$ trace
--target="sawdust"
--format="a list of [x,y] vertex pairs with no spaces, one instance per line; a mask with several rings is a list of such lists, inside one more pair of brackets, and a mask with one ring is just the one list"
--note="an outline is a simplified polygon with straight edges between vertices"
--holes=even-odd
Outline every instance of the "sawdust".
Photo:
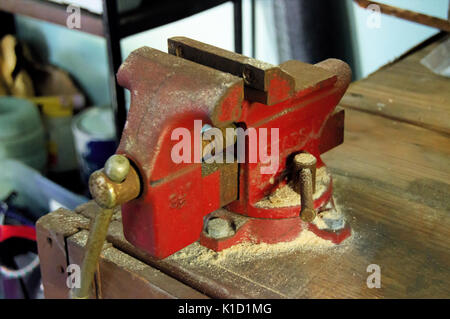
[[[115,248],[112,244],[105,240],[101,253],[101,257],[105,260],[112,262],[117,265],[121,268],[127,269],[135,273],[143,270],[148,267],[142,262]],[[81,247],[85,247],[87,243],[89,235],[89,231],[83,230],[71,236],[69,239]]]
[[303,251],[307,251],[316,253],[325,252],[350,243],[352,236],[348,238],[338,246],[330,241],[320,238],[312,232],[308,230],[303,230],[294,241],[272,244],[260,243],[261,244],[247,243],[242,243],[231,247],[220,252],[216,252],[205,247],[196,242],[167,258],[167,260],[178,261],[194,266],[209,266],[230,263],[243,263],[258,259],[265,259],[272,258],[279,255]]
[[[301,197],[298,190],[295,188],[298,188],[293,181],[292,181],[287,184],[275,190],[276,191],[264,198],[256,204],[257,207],[266,208],[275,208],[282,207],[297,206],[301,204]],[[325,191],[326,191],[331,180],[331,176],[327,170],[328,169],[324,166],[316,170],[316,185],[315,192],[313,195],[313,199],[315,200],[321,197]]]
[[[293,241],[270,244],[263,243],[257,244],[249,242],[235,245],[220,252],[216,252],[203,246],[196,242],[181,250],[167,258],[167,260],[176,261],[195,267],[202,266],[211,267],[229,264],[237,264],[251,262],[255,260],[274,258],[281,255],[302,252],[316,254],[340,254],[352,247],[354,242],[359,236],[353,229],[350,237],[346,238],[344,241],[337,245],[328,240],[323,239],[307,229],[307,224],[305,223],[302,231]],[[316,218],[315,223],[319,229],[329,228],[329,224],[325,219],[341,219],[345,220],[343,213],[342,207],[336,203],[334,205],[330,203],[324,207],[326,211],[321,212],[322,218]]]
[[247,258],[259,258],[270,257],[277,254],[291,253],[297,250],[313,250],[315,251],[335,246],[331,241],[325,240],[319,237],[312,232],[304,229],[295,240],[289,242],[285,242],[274,244],[267,244],[263,243],[259,244],[244,243],[236,245],[219,253],[216,259],[218,261],[230,259],[237,259],[241,260]]
[[81,246],[84,247],[86,246],[88,240],[89,232],[88,230],[82,230],[71,236],[70,239],[71,239],[76,243]]
[[89,219],[63,208],[60,208],[55,211],[42,217],[42,218],[36,223],[49,230],[53,230],[58,233],[60,233],[65,236],[69,236],[77,232],[81,229],[89,229]]
[[[92,200],[88,202],[80,205],[74,209],[74,212],[92,220],[98,213],[101,209],[98,205],[94,200]],[[112,220],[116,220],[121,221],[122,219],[120,206],[115,206],[117,207],[113,208],[114,212],[113,213]]]
[[136,259],[131,257],[117,249],[112,247],[109,247],[105,249],[104,248],[101,254],[103,258],[110,261],[114,263],[120,267],[131,271],[136,273],[149,267],[147,265]]

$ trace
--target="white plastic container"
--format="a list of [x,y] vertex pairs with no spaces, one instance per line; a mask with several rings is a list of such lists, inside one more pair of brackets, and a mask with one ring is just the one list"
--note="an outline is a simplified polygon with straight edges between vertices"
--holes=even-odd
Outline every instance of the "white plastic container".
[[48,145],[49,149],[49,172],[64,172],[76,169],[78,167],[71,124],[73,120],[73,116],[60,116],[60,117],[44,115],[44,121],[47,132]]
[[77,156],[83,181],[87,183],[90,174],[97,170],[102,168],[109,157],[115,153],[117,147],[113,113],[110,106],[92,107],[82,112],[75,117],[72,126]]

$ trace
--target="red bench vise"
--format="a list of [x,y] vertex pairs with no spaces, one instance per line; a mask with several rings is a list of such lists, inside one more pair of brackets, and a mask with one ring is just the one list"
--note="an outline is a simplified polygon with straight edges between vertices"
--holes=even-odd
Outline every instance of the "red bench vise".
[[[320,155],[343,142],[344,112],[334,110],[351,81],[351,69],[341,60],[331,59],[312,65],[292,60],[276,66],[182,37],[169,38],[169,54],[147,47],[133,51],[120,68],[117,76],[119,84],[131,92],[131,105],[117,154],[123,155],[130,161],[136,186],[132,198],[114,202],[122,205],[122,218],[125,237],[131,243],[157,258],[165,258],[199,239],[202,245],[218,251],[242,242],[271,243],[294,240],[303,229],[309,229],[319,236],[337,243],[349,236],[350,230],[341,216],[336,217],[332,195],[332,180]],[[204,155],[205,143],[202,137],[215,128],[215,133],[238,128],[246,134],[239,145],[239,139],[218,142],[216,135],[212,141],[217,143],[211,158],[240,149],[246,160],[241,161],[235,156],[231,161],[217,162],[206,161]],[[180,148],[181,139],[189,142],[190,148]],[[93,181],[90,189],[96,199],[98,192]],[[184,161],[173,160],[175,151]]]

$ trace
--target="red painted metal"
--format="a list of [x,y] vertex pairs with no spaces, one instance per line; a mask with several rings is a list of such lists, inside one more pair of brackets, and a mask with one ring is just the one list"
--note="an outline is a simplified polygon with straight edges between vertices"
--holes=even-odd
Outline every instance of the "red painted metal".
[[[348,230],[335,234],[326,234],[310,225],[303,224],[299,219],[300,206],[295,206],[269,209],[258,207],[257,203],[291,178],[289,165],[293,155],[301,151],[306,151],[317,157],[317,168],[322,167],[321,152],[337,146],[341,141],[334,137],[341,135],[343,127],[333,120],[333,111],[343,95],[350,81],[350,72],[345,63],[335,60],[328,60],[316,65],[336,75],[314,88],[308,87],[297,91],[281,77],[273,76],[268,86],[268,92],[275,103],[270,106],[244,98],[245,83],[239,77],[148,48],[142,48],[133,52],[124,63],[118,73],[118,82],[131,91],[131,107],[118,152],[127,156],[136,166],[142,180],[142,192],[139,198],[123,205],[122,212],[125,238],[133,244],[157,258],[164,258],[201,238],[201,243],[217,251],[248,239],[268,243],[292,240],[305,227],[337,243],[349,234]],[[274,145],[269,145],[268,153],[279,145],[279,166],[276,173],[268,175],[261,174],[260,169],[264,164],[260,162],[239,164],[238,182],[239,186],[239,197],[226,206],[227,210],[246,217],[247,221],[232,238],[218,241],[203,235],[203,222],[206,215],[221,208],[221,195],[227,185],[222,185],[219,172],[202,176],[202,163],[195,163],[197,152],[201,152],[200,133],[193,120],[202,120],[203,124],[221,127],[234,123],[241,127],[268,128],[268,142],[271,128],[279,128],[279,138]],[[192,163],[175,163],[171,158],[172,147],[179,142],[171,139],[172,131],[177,128],[185,128],[190,134],[193,147],[191,154]],[[315,200],[315,207],[321,209],[332,199],[332,187],[331,182],[324,194]],[[246,158],[256,145],[246,144]]]
[[10,238],[23,238],[28,239],[34,241],[36,241],[36,231],[34,227],[30,226],[5,225],[0,225],[0,242],[2,242]]

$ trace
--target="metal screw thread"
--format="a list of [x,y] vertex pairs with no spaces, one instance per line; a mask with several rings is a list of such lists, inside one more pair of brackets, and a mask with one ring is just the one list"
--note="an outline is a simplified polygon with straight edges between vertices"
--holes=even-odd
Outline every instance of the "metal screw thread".
[[315,181],[316,165],[317,161],[315,157],[311,154],[306,152],[297,154],[294,158],[294,163],[296,170],[299,174],[299,178],[301,201],[301,207],[300,216],[304,221],[311,222],[315,219],[316,215],[314,208],[314,204],[313,195],[315,191]]
[[313,190],[313,182],[312,173],[309,168],[305,168],[300,171],[300,181],[301,203],[301,208],[300,217],[304,220],[308,222],[313,221],[316,216],[316,213],[314,209]]

